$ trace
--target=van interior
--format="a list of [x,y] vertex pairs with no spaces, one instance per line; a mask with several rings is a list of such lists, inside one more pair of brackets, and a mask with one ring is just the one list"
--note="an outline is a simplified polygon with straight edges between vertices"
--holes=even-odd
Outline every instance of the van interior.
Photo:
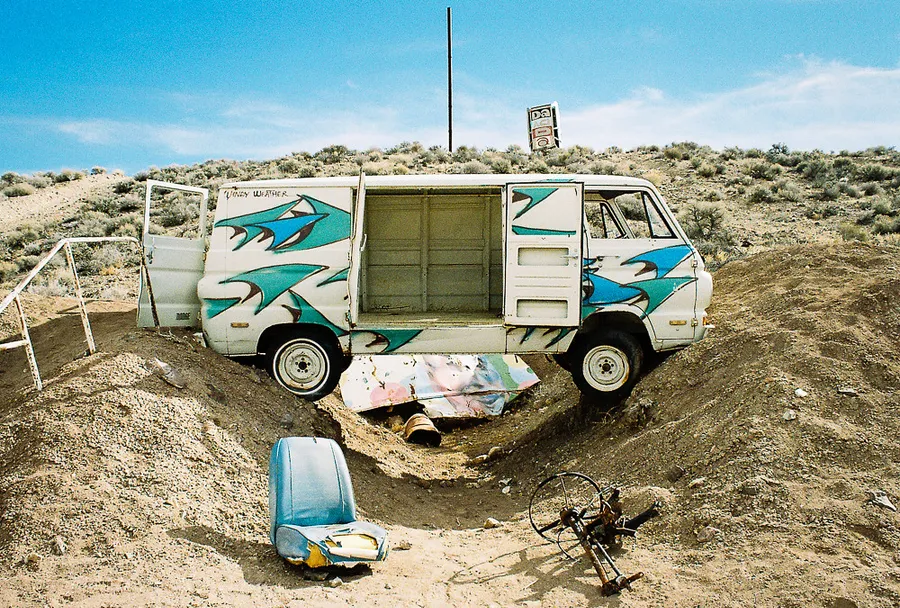
[[502,322],[503,278],[502,200],[500,187],[462,189],[398,190],[366,189],[364,229],[366,242],[361,261],[359,325],[376,327],[399,325],[424,320],[450,325],[498,324]]

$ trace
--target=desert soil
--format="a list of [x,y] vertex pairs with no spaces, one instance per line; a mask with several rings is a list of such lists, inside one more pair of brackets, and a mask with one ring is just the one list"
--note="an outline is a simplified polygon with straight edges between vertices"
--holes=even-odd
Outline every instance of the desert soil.
[[86,195],[111,194],[113,185],[124,178],[121,174],[103,174],[87,175],[82,179],[53,185],[36,191],[33,195],[2,199],[2,223],[0,223],[0,233],[28,224],[43,224],[49,221],[65,219],[80,208]]
[[[33,295],[26,300],[46,390],[35,394],[21,349],[0,355],[0,606],[64,606],[544,605],[549,606],[895,606],[900,604],[900,531],[897,513],[869,501],[873,491],[900,505],[897,391],[900,386],[900,251],[896,247],[831,243],[773,249],[727,265],[716,273],[715,328],[706,340],[657,363],[622,406],[605,412],[580,397],[566,374],[542,356],[529,359],[544,380],[495,420],[446,429],[442,448],[408,445],[376,417],[363,417],[343,409],[338,393],[313,405],[281,391],[261,370],[217,356],[186,332],[136,330],[132,304],[94,301],[89,308],[99,352],[88,356],[72,301]],[[385,562],[352,570],[328,569],[324,579],[280,559],[268,542],[267,457],[277,437],[310,434],[336,438],[346,450],[361,517],[386,526],[393,549]],[[623,489],[626,511],[633,514],[658,498],[664,509],[615,555],[625,573],[644,572],[631,591],[609,599],[600,596],[598,579],[585,560],[569,561],[531,530],[526,511],[531,491],[545,476],[560,470],[577,470]],[[164,360],[185,375],[186,388],[171,387],[151,370],[154,357]],[[471,459],[500,447],[486,464]],[[483,529],[488,516],[499,520],[500,527]]]
[[[410,445],[390,429],[387,414],[360,416],[343,408],[338,392],[312,405],[280,390],[261,369],[228,360],[202,347],[191,333],[138,330],[133,302],[92,301],[88,306],[99,352],[85,357],[86,345],[74,300],[30,294],[24,297],[46,390],[36,394],[22,349],[0,353],[0,606],[468,606],[893,606],[900,605],[900,532],[898,514],[869,500],[876,491],[900,507],[898,395],[900,384],[900,248],[835,242],[832,224],[761,207],[733,206],[728,218],[750,256],[716,271],[712,319],[717,327],[700,343],[656,363],[625,403],[606,411],[581,398],[567,374],[543,356],[528,359],[543,380],[495,420],[447,427],[440,449]],[[269,450],[279,436],[316,435],[338,439],[347,455],[361,517],[386,526],[393,549],[385,562],[369,567],[311,573],[280,560],[268,541],[267,468]],[[660,499],[664,512],[615,553],[625,573],[644,572],[633,590],[605,599],[587,561],[569,561],[531,530],[527,510],[531,492],[544,477],[561,470],[579,471],[622,488],[629,515]],[[1,231],[72,216],[86,195],[110,190],[118,177],[102,174],[4,202]],[[174,366],[186,379],[185,389],[174,388],[152,372],[156,357]],[[702,194],[668,177],[660,186],[675,205]],[[0,316],[0,341],[18,331],[9,311]],[[499,528],[484,529],[488,516],[500,520]],[[136,277],[124,291],[135,293]]]

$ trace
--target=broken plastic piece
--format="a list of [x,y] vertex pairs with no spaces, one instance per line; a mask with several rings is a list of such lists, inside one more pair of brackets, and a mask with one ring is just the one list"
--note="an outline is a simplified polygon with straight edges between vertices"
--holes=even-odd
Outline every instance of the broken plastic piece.
[[895,512],[898,510],[883,491],[870,491],[871,497],[870,502],[875,505],[883,507]]
[[151,364],[153,372],[167,383],[180,389],[185,387],[186,383],[181,373],[170,365],[156,358],[155,357]]

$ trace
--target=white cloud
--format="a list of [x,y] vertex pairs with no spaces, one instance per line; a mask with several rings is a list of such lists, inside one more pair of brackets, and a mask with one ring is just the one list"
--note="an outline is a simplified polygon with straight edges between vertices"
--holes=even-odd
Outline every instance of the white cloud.
[[578,109],[563,114],[561,128],[564,140],[602,147],[616,145],[624,147],[688,140],[717,147],[736,145],[744,147],[766,147],[779,141],[797,149],[862,149],[875,145],[896,145],[900,142],[900,70],[803,60],[800,68],[783,73],[762,75],[757,83],[747,87],[688,100],[657,92],[640,91],[616,103]]
[[431,128],[417,129],[409,125],[402,125],[400,116],[393,110],[384,108],[371,110],[366,118],[351,112],[319,113],[272,105],[245,105],[230,107],[211,122],[202,124],[148,123],[108,120],[67,121],[55,125],[56,130],[71,136],[82,143],[116,146],[137,144],[146,148],[160,148],[179,156],[213,158],[271,158],[302,150],[314,152],[329,145],[341,143],[352,148],[365,149],[372,146],[387,147],[405,140],[440,142]]
[[116,141],[120,130],[119,124],[114,121],[96,120],[88,121],[70,121],[61,123],[57,125],[57,129],[61,132],[71,135],[83,143],[94,144],[110,144]]
[[[857,150],[876,145],[900,145],[900,69],[864,67],[799,58],[798,68],[758,75],[756,83],[742,88],[690,97],[642,86],[615,102],[570,108],[561,94],[561,137],[564,145],[580,144],[600,148],[616,145],[624,148],[686,140],[714,146],[766,147],[781,141],[793,149]],[[405,140],[447,145],[446,112],[441,110],[443,92],[436,91],[398,93],[393,105],[367,106],[351,110],[286,105],[263,100],[223,101],[213,94],[205,102],[192,97],[194,109],[182,122],[161,123],[103,120],[59,121],[54,128],[86,144],[126,146],[138,142],[144,147],[155,147],[188,157],[269,158],[300,150],[313,151],[338,143],[360,149],[390,146]],[[454,144],[503,147],[513,144],[526,145],[525,106],[512,105],[525,96],[516,92],[514,101],[491,92],[480,96],[469,93],[454,95]]]

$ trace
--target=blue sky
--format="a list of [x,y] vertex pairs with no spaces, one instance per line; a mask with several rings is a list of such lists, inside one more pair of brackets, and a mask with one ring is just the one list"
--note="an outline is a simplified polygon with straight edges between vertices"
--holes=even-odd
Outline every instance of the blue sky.
[[224,1],[82,2],[6,0],[0,8],[0,171],[28,172],[99,165],[132,173],[150,166],[201,161],[210,158],[265,159],[340,143],[359,150],[417,140],[426,145],[446,145],[446,6],[454,8],[454,144],[504,148],[513,143],[526,147],[525,107],[558,101],[562,144],[625,148],[687,140],[714,146],[768,147],[782,141],[792,149],[854,150],[900,143],[900,9],[897,1],[782,0],[703,0],[544,2],[529,1],[301,2]]

